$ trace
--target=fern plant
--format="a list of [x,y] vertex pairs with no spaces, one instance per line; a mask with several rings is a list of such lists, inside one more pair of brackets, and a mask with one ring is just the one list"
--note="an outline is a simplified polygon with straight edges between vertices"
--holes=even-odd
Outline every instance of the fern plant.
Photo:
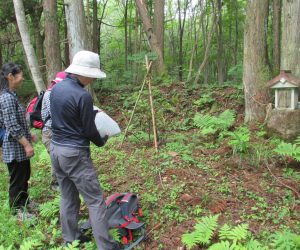
[[300,136],[298,136],[294,144],[290,143],[287,143],[282,141],[273,151],[280,155],[292,157],[294,159],[298,161],[300,161]]
[[47,218],[52,218],[56,216],[59,212],[60,198],[58,195],[55,199],[48,202],[40,205],[39,207],[40,213],[41,216]]
[[182,239],[183,244],[187,246],[188,249],[190,249],[198,244],[207,245],[209,244],[213,235],[213,234],[217,227],[217,222],[219,215],[214,215],[216,216],[209,216],[201,218],[201,220],[195,225],[195,229],[193,232],[189,233],[183,234]]
[[221,241],[211,244],[211,239],[213,234],[216,230],[217,226],[217,221],[218,215],[215,216],[205,217],[201,219],[201,221],[196,224],[194,232],[182,235],[182,241],[185,246],[189,249],[199,244],[206,245],[208,250],[268,250],[268,248],[264,246],[259,242],[251,237],[251,234],[248,228],[248,224],[241,224],[234,227],[224,224],[222,228],[218,231],[219,240]]
[[235,112],[231,110],[226,110],[217,117],[209,115],[202,115],[198,113],[194,116],[193,121],[194,125],[199,128],[201,129],[201,133],[205,135],[209,134],[213,134],[219,131],[223,131],[227,130],[230,126],[232,126],[235,120]]
[[250,146],[250,142],[249,144],[250,138],[250,132],[248,128],[243,126],[232,132],[227,132],[231,139],[230,140],[228,143],[232,148],[234,154],[238,153],[242,154],[247,152]]
[[284,249],[295,250],[300,249],[300,236],[297,235],[287,230],[282,232],[277,232],[272,235],[272,241],[271,246],[275,248],[273,249],[280,250],[286,250]]
[[200,99],[197,100],[193,102],[193,104],[200,108],[206,105],[206,104],[210,104],[214,102],[215,100],[216,99],[212,98],[212,94],[210,93],[206,93],[208,94],[203,94]]

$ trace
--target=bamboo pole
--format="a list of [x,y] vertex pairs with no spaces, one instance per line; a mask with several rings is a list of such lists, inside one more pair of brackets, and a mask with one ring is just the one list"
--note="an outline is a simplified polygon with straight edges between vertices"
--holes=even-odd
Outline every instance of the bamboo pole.
[[125,141],[128,130],[132,120],[134,114],[137,106],[137,104],[140,98],[142,92],[147,81],[149,73],[150,73],[152,65],[152,61],[150,61],[149,66],[147,63],[146,66],[147,71],[146,73],[140,90],[132,112],[131,115],[130,119],[124,133],[124,135],[121,145],[123,145],[124,141]]
[[[151,87],[151,79],[152,78],[148,77],[148,84],[149,94],[149,98],[151,110],[152,119],[153,131],[154,141],[154,145],[156,152],[158,152],[157,135],[156,130],[155,113],[153,105],[153,99]],[[147,71],[149,68],[148,59],[146,56],[146,63]]]

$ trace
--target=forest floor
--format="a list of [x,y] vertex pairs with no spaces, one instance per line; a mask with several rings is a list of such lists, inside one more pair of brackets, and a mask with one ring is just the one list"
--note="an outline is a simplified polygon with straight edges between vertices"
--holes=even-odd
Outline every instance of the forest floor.
[[[143,91],[126,138],[122,145],[123,136],[109,139],[105,147],[99,148],[93,146],[91,151],[95,166],[99,173],[99,179],[106,196],[116,192],[135,192],[140,195],[146,226],[147,239],[136,249],[184,249],[181,235],[193,231],[197,221],[205,216],[218,214],[218,229],[225,224],[236,226],[244,223],[249,225],[249,232],[253,237],[266,245],[271,243],[271,233],[287,230],[300,234],[300,164],[290,159],[279,156],[273,151],[281,140],[266,133],[263,125],[253,125],[245,130],[238,130],[246,127],[243,123],[244,118],[243,91],[239,86],[212,86],[193,88],[188,88],[183,84],[175,83],[170,85],[153,87],[153,93],[158,139],[158,153],[153,147],[151,112],[148,100],[148,91]],[[118,90],[98,89],[97,94],[102,108],[117,121],[124,132],[139,91],[124,87]],[[33,161],[33,175],[31,179],[31,192],[35,200],[40,203],[50,203],[58,195],[49,191],[49,171],[50,161],[42,145],[37,145],[35,149],[41,152]],[[229,109],[235,112],[234,123],[222,131],[217,130],[212,133],[203,133],[197,124],[195,114],[208,114],[215,117]],[[41,240],[48,249],[61,244],[61,232],[52,232],[55,228],[59,231],[57,209],[47,217],[43,207],[40,212],[43,224],[40,228],[46,236]],[[87,217],[87,209],[83,204],[81,211],[83,217]],[[208,245],[200,245],[192,249],[208,249]],[[214,233],[212,242],[219,242],[218,234]],[[29,237],[30,230],[22,236]],[[2,200],[6,199],[2,194]],[[4,242],[5,246],[10,242]]]

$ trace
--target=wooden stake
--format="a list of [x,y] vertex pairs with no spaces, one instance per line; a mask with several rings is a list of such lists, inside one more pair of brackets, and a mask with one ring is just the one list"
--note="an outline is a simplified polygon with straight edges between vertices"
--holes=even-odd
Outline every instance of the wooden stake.
[[[131,116],[127,126],[125,130],[123,139],[121,145],[123,145],[124,141],[125,141],[128,130],[130,125],[136,108],[142,92],[145,84],[147,82],[148,76],[150,72],[152,64],[152,62],[151,60],[149,64],[147,64],[146,63],[146,67],[147,71],[144,78],[141,88],[139,92],[139,94],[135,103]],[[147,63],[147,59],[146,62]]]
[[151,111],[152,118],[153,130],[154,142],[154,146],[157,153],[158,151],[157,136],[156,131],[155,114],[154,108],[153,105],[153,98],[151,88],[151,79],[149,76],[148,82],[149,96]]

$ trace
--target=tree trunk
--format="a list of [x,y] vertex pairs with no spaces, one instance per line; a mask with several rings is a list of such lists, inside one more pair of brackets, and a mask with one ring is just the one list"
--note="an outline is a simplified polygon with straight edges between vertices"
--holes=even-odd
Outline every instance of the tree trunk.
[[244,40],[244,67],[243,80],[245,96],[245,122],[252,122],[263,121],[265,118],[265,109],[268,102],[268,90],[266,84],[269,79],[269,71],[265,54],[265,49],[267,41],[266,38],[266,31],[265,26],[268,10],[268,1],[256,0],[248,1],[246,14]]
[[218,80],[219,84],[223,84],[225,79],[225,75],[224,62],[225,58],[223,46],[223,37],[222,10],[222,1],[220,0],[218,0],[217,3],[218,16],[217,35],[218,54],[217,61],[218,76]]
[[194,58],[196,55],[197,48],[202,25],[204,12],[202,5],[202,0],[199,0],[200,14],[199,18],[197,16],[195,22],[195,27],[196,27],[197,24],[196,20],[199,19],[199,25],[198,28],[195,28],[195,37],[196,35],[193,47],[191,52],[191,56],[189,64],[189,68],[187,80],[188,82],[191,78],[193,69],[193,62]]
[[204,58],[201,64],[200,65],[195,78],[194,82],[195,86],[198,82],[200,78],[201,73],[207,62],[210,50],[210,47],[212,38],[216,24],[217,20],[217,16],[215,10],[212,17],[211,28],[210,32],[209,30],[206,46],[205,51]]
[[69,48],[68,37],[68,31],[66,17],[66,13],[65,8],[63,8],[64,22],[64,61],[65,59],[64,65],[65,67],[69,66],[70,62]]
[[[66,16],[68,28],[68,34],[70,54],[70,62],[74,56],[78,51],[85,50],[91,50],[92,45],[89,41],[87,31],[87,27],[84,13],[84,9],[82,0],[65,0],[66,8]],[[96,106],[100,104],[93,90],[92,85],[88,85],[87,89],[92,96]]]
[[280,37],[281,17],[281,0],[273,0],[273,76],[275,76],[279,74],[280,68]]
[[162,51],[162,55],[164,55],[164,16],[165,18],[164,12],[165,0],[154,0],[154,14],[153,23],[154,33],[156,34],[158,41],[158,45],[161,51]]
[[60,52],[59,35],[59,30],[57,20],[57,0],[44,0],[43,5],[44,12],[45,28],[45,48],[46,58],[47,78],[47,82],[50,83],[52,79],[54,79],[57,72],[61,71],[62,65]]
[[125,0],[124,13],[124,39],[125,43],[124,47],[125,51],[125,70],[128,70],[128,0]]
[[98,53],[99,53],[99,30],[98,28],[99,24],[97,15],[98,11],[98,5],[97,0],[93,0],[93,32],[93,36],[92,34],[93,40],[93,52]]
[[21,0],[13,0],[13,1],[16,17],[17,22],[21,37],[23,46],[28,62],[32,77],[37,91],[39,92],[46,89],[40,70],[38,64],[36,55],[32,45],[30,41],[29,31],[28,28],[25,15],[23,1]]
[[158,71],[159,69],[158,73],[161,74],[165,73],[165,67],[163,59],[163,55],[159,45],[157,37],[153,30],[153,29],[149,15],[145,4],[143,0],[135,0],[137,5],[138,11],[143,23],[144,29],[147,35],[148,40],[152,51],[156,53],[157,57]]
[[177,1],[178,7],[178,12],[179,34],[179,52],[178,56],[179,68],[179,80],[182,81],[183,79],[183,39],[185,23],[187,8],[188,8],[189,0],[185,0],[184,3],[183,16],[183,20],[181,17],[182,13],[181,12],[181,5],[180,0]]
[[282,39],[281,46],[282,44],[281,51],[281,69],[286,70],[291,70],[293,75],[300,77],[300,51],[299,47],[300,41],[300,31],[299,33],[300,25],[300,0],[283,0],[282,9]]
[[66,18],[68,29],[69,50],[70,54],[70,61],[71,61],[73,57],[78,51],[85,50],[91,50],[91,45],[89,42],[88,38],[86,20],[84,14],[84,9],[82,0],[65,0],[66,8]]

